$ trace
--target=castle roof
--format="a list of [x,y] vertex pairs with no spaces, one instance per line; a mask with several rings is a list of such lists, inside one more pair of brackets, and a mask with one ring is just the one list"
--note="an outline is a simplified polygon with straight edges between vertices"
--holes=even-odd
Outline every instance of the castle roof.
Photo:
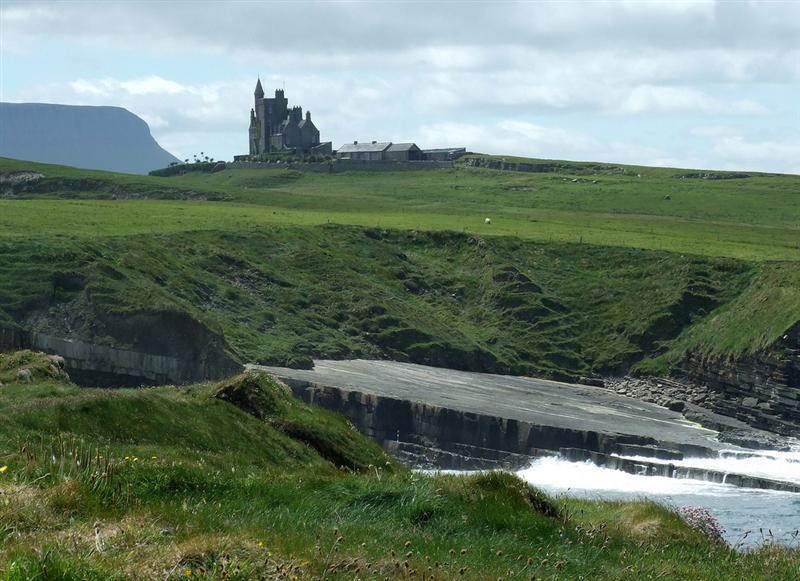
[[381,152],[387,150],[392,145],[391,142],[374,142],[370,143],[349,143],[342,146],[336,151],[339,153],[370,152]]
[[264,97],[264,93],[261,82],[260,83],[260,78],[258,78],[257,83],[255,90],[255,97],[258,98],[262,98]]

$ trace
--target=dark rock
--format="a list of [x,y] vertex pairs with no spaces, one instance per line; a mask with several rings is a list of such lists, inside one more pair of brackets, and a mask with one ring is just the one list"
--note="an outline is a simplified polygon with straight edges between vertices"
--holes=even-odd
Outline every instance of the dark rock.
[[677,412],[681,412],[685,409],[686,405],[685,401],[676,400],[672,400],[667,402],[665,406],[666,408]]

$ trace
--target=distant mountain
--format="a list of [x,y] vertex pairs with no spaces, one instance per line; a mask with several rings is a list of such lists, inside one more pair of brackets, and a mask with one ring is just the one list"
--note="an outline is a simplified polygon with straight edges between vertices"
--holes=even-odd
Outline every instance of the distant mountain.
[[151,135],[146,122],[124,108],[107,106],[78,106],[36,103],[0,103],[0,156],[32,161],[60,164],[84,168],[143,174],[151,170],[167,166],[171,162],[179,160],[160,146]]

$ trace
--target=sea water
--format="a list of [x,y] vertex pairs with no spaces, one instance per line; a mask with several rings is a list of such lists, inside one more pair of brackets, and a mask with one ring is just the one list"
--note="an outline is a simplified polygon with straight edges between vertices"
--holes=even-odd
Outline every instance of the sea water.
[[[571,462],[556,458],[542,458],[534,461],[529,467],[518,472],[521,478],[550,494],[604,500],[650,499],[672,507],[702,507],[711,512],[725,530],[725,538],[732,546],[751,547],[766,541],[771,541],[794,545],[800,543],[800,493],[794,493],[745,488],[699,480],[635,475],[582,462]],[[718,458],[689,458],[672,464],[712,469],[728,473],[746,474],[800,484],[800,451],[784,452],[751,452],[745,455],[732,451],[721,453]]]

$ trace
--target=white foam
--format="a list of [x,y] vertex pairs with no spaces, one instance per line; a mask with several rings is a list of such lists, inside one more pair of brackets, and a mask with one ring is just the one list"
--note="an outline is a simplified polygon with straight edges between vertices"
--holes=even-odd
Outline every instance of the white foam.
[[672,464],[676,466],[693,467],[712,470],[725,473],[734,473],[795,483],[800,485],[800,452],[752,451],[745,452],[732,450],[723,450],[718,458],[703,458],[697,457],[680,460],[659,460],[647,457],[635,456],[621,456],[625,458],[641,462]]
[[737,490],[734,486],[697,480],[681,479],[656,476],[639,476],[612,469],[596,466],[590,462],[578,463],[556,458],[542,458],[534,461],[531,466],[517,473],[522,479],[549,492],[588,491],[608,491],[620,493],[647,495],[697,494],[702,495],[719,495]]

